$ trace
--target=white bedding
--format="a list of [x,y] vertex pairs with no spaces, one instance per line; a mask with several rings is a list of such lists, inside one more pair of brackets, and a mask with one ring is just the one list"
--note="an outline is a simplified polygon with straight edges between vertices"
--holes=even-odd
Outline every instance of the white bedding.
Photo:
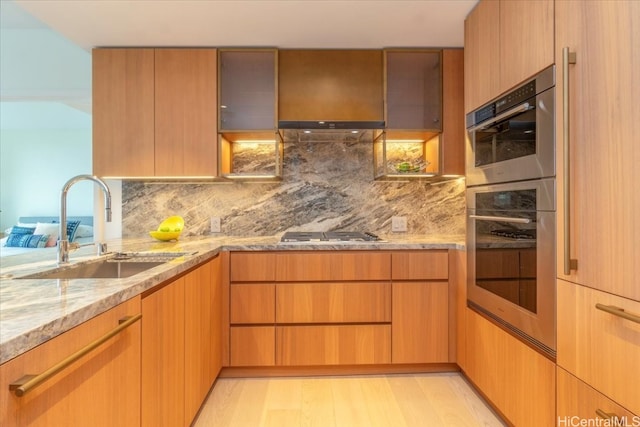
[[[4,247],[7,237],[3,237],[5,238],[0,239],[0,258],[28,253],[37,253],[37,251],[47,251],[53,253],[57,250],[57,247],[33,248],[11,247]],[[93,237],[84,237],[80,238],[76,238],[73,242],[81,245],[93,242]]]

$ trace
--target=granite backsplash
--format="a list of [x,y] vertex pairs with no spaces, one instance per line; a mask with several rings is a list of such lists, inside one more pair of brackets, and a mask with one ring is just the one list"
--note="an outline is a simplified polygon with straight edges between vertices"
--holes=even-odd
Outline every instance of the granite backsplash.
[[169,183],[125,181],[122,187],[122,213],[123,237],[139,237],[154,229],[166,216],[179,215],[185,219],[185,235],[197,235],[210,234],[210,217],[221,217],[221,230],[223,235],[274,235],[289,230],[327,231],[332,230],[348,230],[369,231],[380,234],[391,233],[391,216],[406,216],[410,234],[465,234],[465,184],[463,179],[431,184],[427,182],[385,182],[373,180],[373,152],[371,142],[287,142],[284,149],[283,180],[275,183]]

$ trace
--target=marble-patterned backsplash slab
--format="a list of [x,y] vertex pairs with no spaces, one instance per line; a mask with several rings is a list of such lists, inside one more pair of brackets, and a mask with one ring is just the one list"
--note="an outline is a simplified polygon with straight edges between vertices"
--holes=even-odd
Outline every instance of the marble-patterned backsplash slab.
[[332,230],[369,231],[380,234],[391,233],[391,216],[406,216],[409,234],[465,234],[465,185],[463,179],[431,184],[427,182],[382,182],[373,180],[373,150],[370,142],[289,142],[285,144],[283,181],[274,183],[168,183],[123,181],[123,237],[140,237],[155,229],[162,220],[171,215],[179,215],[185,218],[185,235],[197,235],[210,234],[210,217],[220,217],[223,235],[274,235],[289,230],[327,231]]

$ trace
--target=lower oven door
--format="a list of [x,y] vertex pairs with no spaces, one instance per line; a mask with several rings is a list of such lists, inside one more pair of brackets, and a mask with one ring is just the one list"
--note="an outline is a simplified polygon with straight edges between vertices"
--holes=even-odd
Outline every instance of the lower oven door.
[[468,223],[467,243],[468,251],[468,298],[469,306],[484,313],[511,330],[550,356],[555,357],[556,342],[555,333],[555,237],[556,233],[555,192],[555,179],[538,180],[467,188]]

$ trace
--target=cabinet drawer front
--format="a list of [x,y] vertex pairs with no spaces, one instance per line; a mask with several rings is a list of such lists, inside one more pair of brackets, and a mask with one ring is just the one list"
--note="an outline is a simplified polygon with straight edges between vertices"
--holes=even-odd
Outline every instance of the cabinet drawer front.
[[266,282],[275,280],[275,254],[262,252],[249,253],[239,252],[234,252],[230,254],[230,282],[246,282],[259,281]]
[[380,252],[372,252],[355,251],[348,253],[332,253],[326,252],[277,254],[277,262],[276,281],[313,281],[336,280],[340,281],[359,280],[367,281],[380,280],[389,280],[391,276],[390,253]]
[[140,343],[142,318],[84,356],[19,398],[9,391],[9,384],[27,374],[40,374],[115,329],[122,318],[141,313],[140,298],[135,297],[6,362],[0,366],[0,426],[29,426],[110,425],[127,426],[140,425]]
[[448,277],[448,251],[444,250],[431,250],[429,251],[404,252],[392,254],[392,276],[393,280],[446,280]]
[[291,366],[336,365],[365,364],[387,364],[391,362],[391,325],[336,325],[334,326],[282,326],[276,328],[276,361],[278,365]]
[[246,324],[255,323],[273,323],[275,319],[275,284],[232,284],[230,287],[230,323],[235,324],[242,323]]
[[630,300],[564,281],[558,279],[558,340],[557,361],[558,365],[626,408],[640,415],[640,395],[637,391],[637,380],[640,376],[640,324],[609,313],[596,308],[596,304],[622,308],[627,313],[640,316],[640,302]]
[[322,323],[345,322],[390,322],[391,312],[391,283],[317,283],[311,284],[297,283],[295,284],[278,284],[276,290],[276,319],[278,323]]
[[271,326],[254,326],[250,327],[230,327],[230,364],[232,367],[243,366],[271,366],[275,365],[275,327]]
[[[562,421],[565,425],[611,425],[630,426],[640,424],[640,417],[636,416],[561,368],[557,368],[557,410],[558,426]],[[610,417],[618,418],[617,424],[612,421],[608,424],[604,421]],[[582,422],[587,424],[579,424],[577,420],[587,420]]]

